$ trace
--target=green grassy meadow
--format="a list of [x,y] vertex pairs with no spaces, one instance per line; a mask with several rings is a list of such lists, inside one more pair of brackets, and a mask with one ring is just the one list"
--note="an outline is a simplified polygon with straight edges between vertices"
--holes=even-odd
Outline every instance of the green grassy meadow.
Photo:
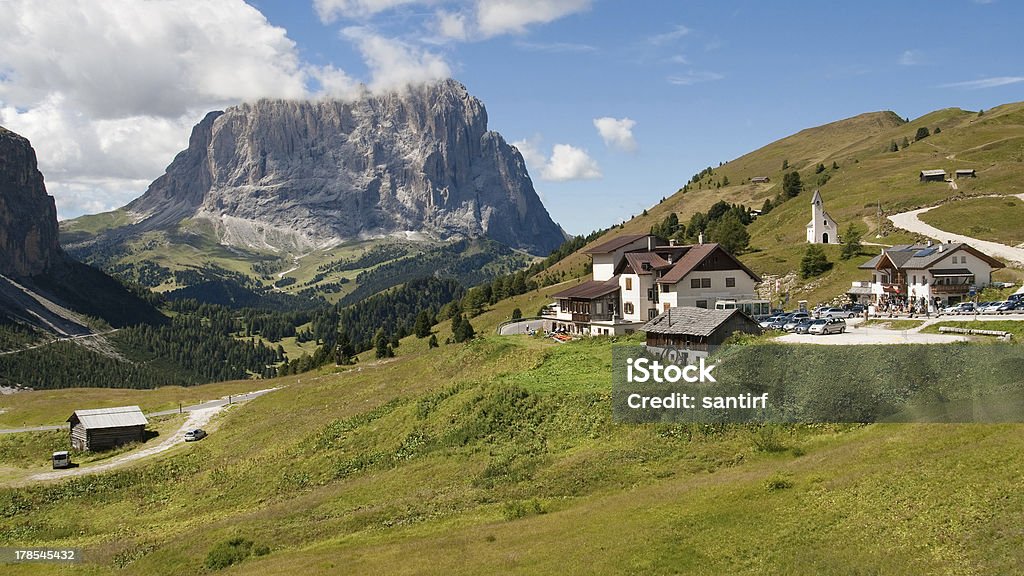
[[[611,338],[598,338],[561,345],[535,338],[490,336],[429,351],[414,339],[403,341],[398,358],[288,377],[283,389],[225,413],[211,437],[128,468],[96,476],[20,488],[0,488],[0,545],[81,546],[87,559],[74,573],[92,574],[499,573],[804,574],[1012,574],[1024,566],[1018,535],[1024,527],[1022,428],[1018,425],[804,425],[800,426],[628,425],[611,422],[610,385]],[[214,571],[206,563],[233,542],[250,543],[236,565]],[[52,566],[16,565],[5,574],[49,573]],[[478,318],[481,327],[498,321],[504,310],[495,309]]]
[[1024,226],[1020,226],[1024,219],[1024,202],[1015,197],[991,197],[969,199],[944,205],[920,215],[921,220],[940,229],[1012,246],[1024,243]]

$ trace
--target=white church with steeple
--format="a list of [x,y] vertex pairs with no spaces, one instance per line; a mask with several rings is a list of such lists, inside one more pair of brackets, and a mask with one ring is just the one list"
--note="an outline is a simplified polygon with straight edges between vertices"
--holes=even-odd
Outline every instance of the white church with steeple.
[[839,238],[838,227],[835,221],[824,209],[822,198],[818,190],[815,190],[812,199],[812,219],[807,225],[807,242],[813,244],[817,243],[826,244],[840,244]]

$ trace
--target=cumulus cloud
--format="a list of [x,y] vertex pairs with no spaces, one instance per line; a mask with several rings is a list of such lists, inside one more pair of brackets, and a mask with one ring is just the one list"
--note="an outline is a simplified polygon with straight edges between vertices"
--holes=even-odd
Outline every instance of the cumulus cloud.
[[302,98],[314,95],[307,86],[316,83],[321,94],[339,94],[350,91],[355,84],[341,71],[330,66],[305,66],[284,29],[271,25],[261,13],[240,0],[225,0],[214,3],[109,1],[100,3],[77,1],[39,3],[28,0],[6,1],[0,32],[0,123],[31,140],[62,218],[117,207],[141,193],[187,143],[190,129],[207,111],[262,97]]
[[611,117],[602,117],[593,119],[593,123],[606,145],[624,151],[631,152],[636,150],[637,144],[632,131],[636,124],[634,120],[627,118],[618,119]]
[[486,37],[509,33],[523,33],[530,24],[548,23],[568,15],[588,9],[591,4],[590,0],[476,0],[476,19],[479,32]]
[[540,137],[511,142],[520,152],[532,174],[539,176],[541,180],[558,182],[576,180],[601,179],[602,175],[599,165],[584,149],[567,144],[555,144],[552,149],[551,157],[547,157],[540,149]]
[[417,84],[446,78],[451,75],[451,70],[443,58],[438,55],[400,40],[383,37],[363,27],[348,27],[341,32],[343,36],[355,42],[371,71],[370,89],[376,91],[390,90],[411,84]]
[[468,38],[467,18],[465,14],[441,10],[437,12],[437,28],[440,35],[445,38],[463,41]]

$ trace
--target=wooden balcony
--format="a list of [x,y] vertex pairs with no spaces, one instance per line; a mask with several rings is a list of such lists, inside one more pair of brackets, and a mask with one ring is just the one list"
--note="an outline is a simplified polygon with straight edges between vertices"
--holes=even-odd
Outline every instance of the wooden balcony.
[[969,292],[970,288],[970,284],[932,284],[930,288],[933,294],[965,294]]

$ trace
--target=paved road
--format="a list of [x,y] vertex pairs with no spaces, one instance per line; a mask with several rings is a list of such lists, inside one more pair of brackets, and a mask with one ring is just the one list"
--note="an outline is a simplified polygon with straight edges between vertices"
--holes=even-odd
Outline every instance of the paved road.
[[531,330],[539,330],[543,328],[545,320],[535,319],[533,320],[526,320],[519,322],[512,323],[501,326],[499,332],[500,335],[511,335],[526,334]]
[[[278,389],[279,388],[270,388],[227,397],[198,404],[182,407],[181,412],[195,412],[215,408],[220,408],[228,404],[241,403]],[[36,432],[67,429],[67,424],[63,425],[51,425],[32,427],[5,429],[0,429],[0,434],[7,434],[31,432]],[[172,409],[147,414],[148,417],[157,417],[179,413],[179,409]]]
[[[944,231],[927,224],[919,219],[919,215],[937,207],[919,209],[890,216],[889,220],[897,227],[916,233],[931,237],[940,241],[951,241],[967,243],[994,257],[1024,265],[1024,249],[974,238],[967,236]],[[1019,194],[1015,196],[1024,200],[1024,194]]]

